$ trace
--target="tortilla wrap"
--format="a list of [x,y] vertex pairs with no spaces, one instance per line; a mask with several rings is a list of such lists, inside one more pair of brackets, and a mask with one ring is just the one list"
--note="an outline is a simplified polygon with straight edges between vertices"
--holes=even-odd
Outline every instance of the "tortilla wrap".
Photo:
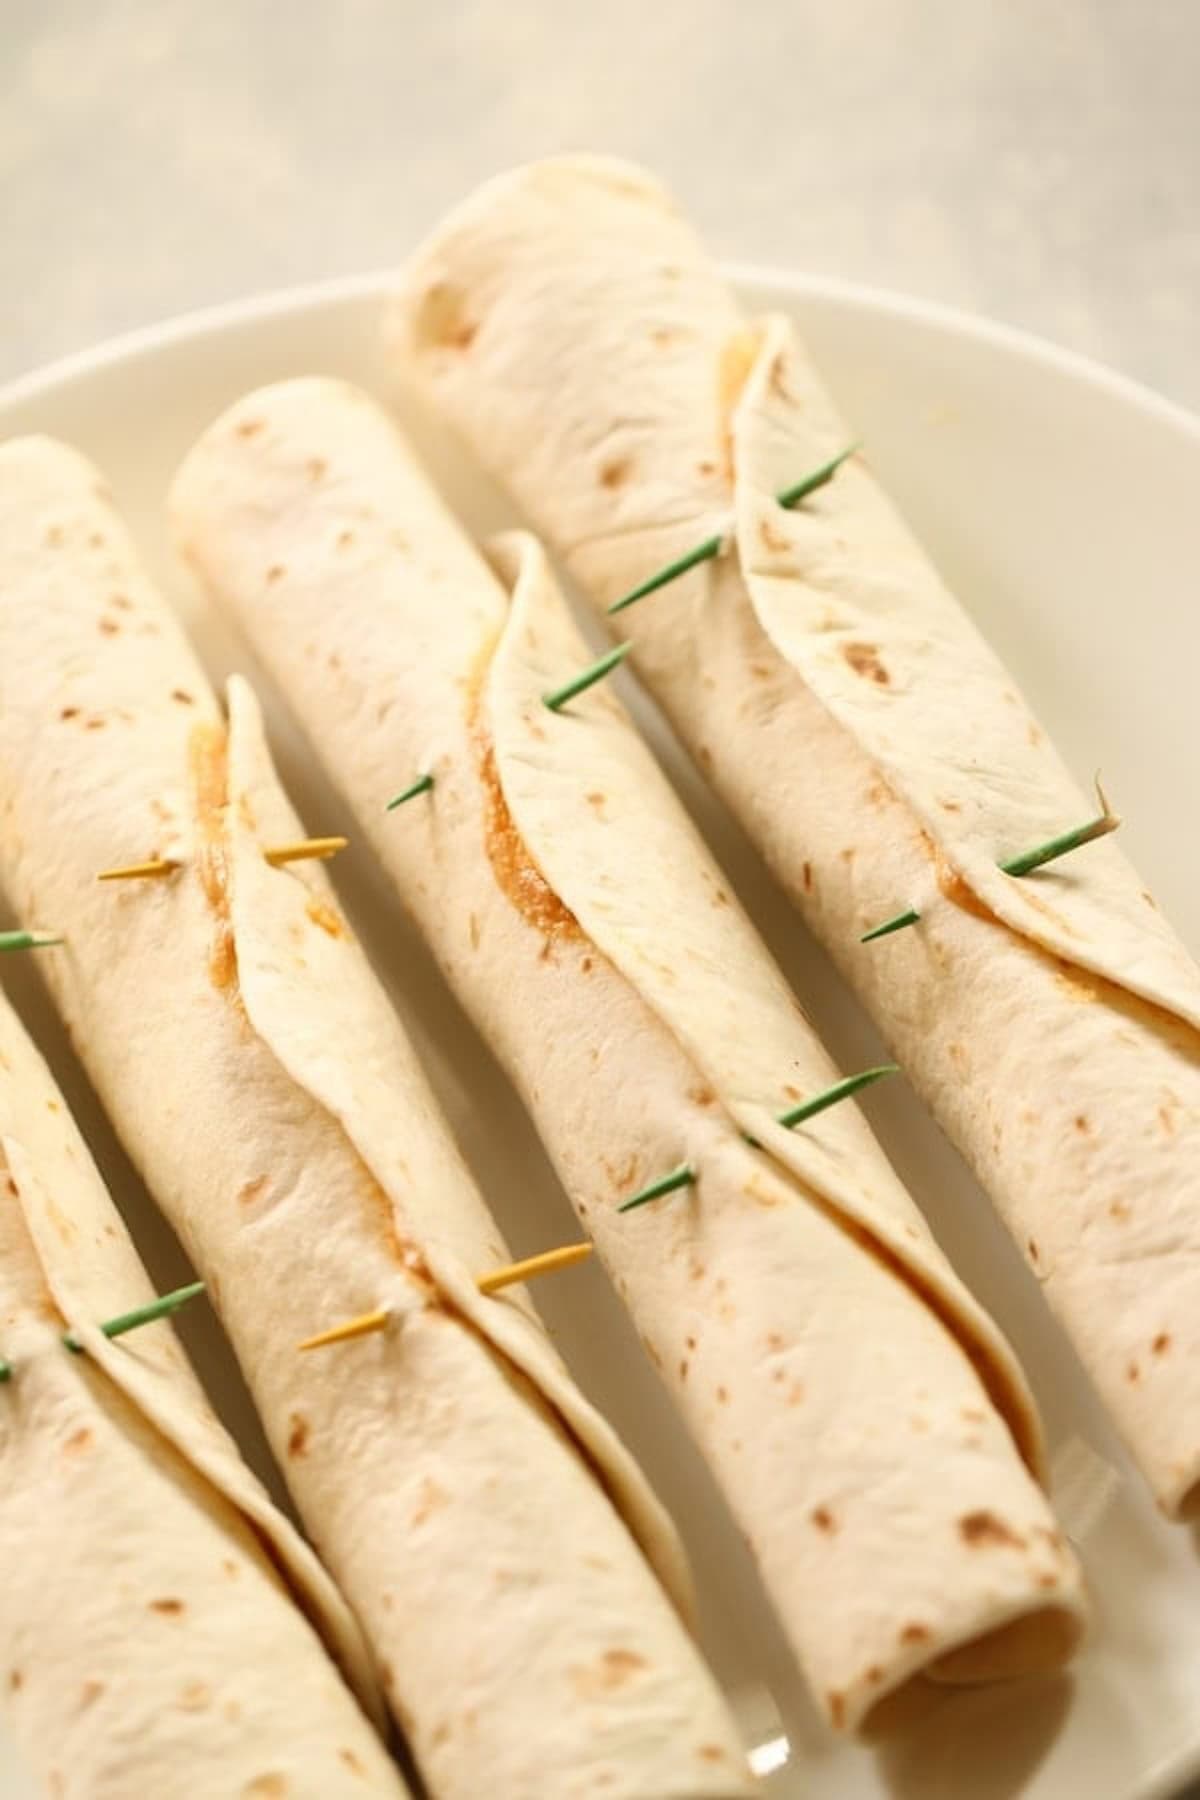
[[[829,1721],[852,1728],[888,1690],[923,1668],[968,1677],[1058,1664],[1073,1645],[1084,1612],[1079,1573],[1036,1482],[1041,1446],[1031,1403],[1008,1347],[955,1277],[854,1107],[841,1106],[791,1134],[773,1119],[789,1097],[823,1091],[837,1074],[607,683],[552,714],[541,697],[590,660],[535,543],[514,537],[497,548],[510,596],[442,506],[389,421],[365,396],[337,382],[302,379],[243,399],[192,450],[172,491],[175,537],[211,594],[239,619],[349,799],[454,987],[520,1090],[578,1212],[750,1542],[785,1627]],[[684,1162],[699,1173],[692,1187],[622,1216],[617,1204]],[[391,814],[387,799],[423,771],[434,788]]]
[[[183,1797],[320,1796],[354,1792],[399,1796],[407,1792],[379,1741],[324,1653],[316,1631],[362,1681],[365,1698],[378,1704],[358,1626],[315,1557],[262,1491],[213,1415],[169,1325],[156,1323],[117,1343],[104,1338],[97,1324],[154,1298],[153,1289],[49,1071],[0,994],[0,1351],[14,1372],[0,1391],[0,1684],[6,1723],[49,1793],[98,1800],[140,1794]],[[87,1348],[73,1356],[61,1341],[69,1328]]]
[[[0,449],[0,779],[10,822],[2,873],[22,916],[52,916],[67,945],[42,967],[116,1127],[209,1284],[305,1524],[372,1641],[391,1705],[430,1787],[437,1795],[706,1796],[745,1791],[744,1760],[729,1714],[649,1562],[685,1605],[688,1583],[673,1530],[618,1440],[574,1387],[522,1294],[482,1297],[475,1277],[511,1259],[456,1150],[401,1028],[342,917],[326,875],[316,863],[269,866],[263,848],[305,835],[274,777],[251,689],[231,681],[228,726],[169,610],[138,567],[132,547],[88,464],[64,447],[29,439]],[[387,1332],[307,1356],[296,1345],[320,1328],[382,1305],[394,1313]],[[97,871],[157,855],[180,861],[168,880],[98,884]]]
[[[725,534],[726,552],[619,615],[640,675],[870,1010],[906,1074],[989,1191],[1167,1514],[1183,1515],[1200,1505],[1200,975],[1111,837],[1022,880],[997,865],[1090,819],[1097,803],[1074,782],[1017,690],[857,456],[794,511],[772,498],[843,450],[851,439],[788,321],[774,317],[750,332],[731,292],[666,195],[636,168],[580,156],[515,171],[479,191],[425,245],[401,279],[388,330],[395,357],[547,534],[591,599],[603,609],[714,531]],[[917,927],[865,945],[861,934],[911,907],[922,915]]]

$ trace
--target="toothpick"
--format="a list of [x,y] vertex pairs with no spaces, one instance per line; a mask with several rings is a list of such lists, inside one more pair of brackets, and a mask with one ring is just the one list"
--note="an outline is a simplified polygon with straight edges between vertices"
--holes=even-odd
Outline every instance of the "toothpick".
[[1098,778],[1094,777],[1095,787],[1101,810],[1098,816],[1080,827],[1065,833],[1034,850],[1019,855],[999,864],[1001,871],[1010,876],[1023,877],[1047,863],[1059,857],[1115,831],[1121,824],[1121,818],[1113,812]]
[[[205,1282],[196,1281],[157,1298],[153,1301],[102,1323],[99,1328],[107,1338],[114,1339],[147,1324],[168,1317],[205,1291]],[[84,1346],[72,1332],[63,1335],[64,1345],[75,1354],[82,1354]]]
[[[721,552],[724,541],[724,534],[716,534],[677,559],[609,606],[608,614],[616,614],[666,585],[702,562],[716,558]],[[790,510],[831,480],[843,463],[861,447],[856,441],[797,483],[779,492],[775,497],[778,505]]]
[[385,1329],[391,1317],[390,1309],[382,1308],[364,1314],[314,1335],[301,1342],[297,1348],[301,1351],[307,1351],[365,1336]]
[[[295,861],[320,859],[325,860],[347,847],[348,838],[337,836],[307,839],[263,850],[264,859],[273,867],[279,867]],[[177,859],[156,859],[103,871],[96,878],[101,881],[165,878],[182,865]]]
[[61,945],[64,941],[62,937],[34,933],[26,930],[0,931],[0,952],[20,951]]
[[427,773],[418,777],[406,788],[389,801],[384,809],[390,812],[421,794],[431,791],[434,786],[434,776]]
[[[476,1285],[481,1294],[489,1295],[509,1286],[581,1263],[592,1254],[593,1245],[586,1241],[553,1249],[501,1267],[477,1278]],[[299,1343],[298,1350],[307,1351],[373,1334],[384,1330],[392,1317],[391,1309],[381,1307],[321,1332]]]
[[[1013,857],[997,865],[1004,874],[1017,878],[1025,877],[1044,865],[1117,830],[1122,821],[1112,810],[1098,777],[1094,779],[1101,812],[1095,818],[1031,850]],[[919,920],[920,912],[910,909],[864,934],[860,939],[860,943],[867,943],[913,924]]]
[[341,835],[321,838],[312,838],[263,850],[264,859],[273,867],[279,867],[293,862],[305,860],[327,860],[348,846],[348,839]]
[[551,711],[558,712],[567,702],[605,677],[622,661],[632,648],[630,640],[619,644],[598,659],[561,687],[542,696],[543,704]]
[[690,1165],[684,1164],[652,1183],[618,1206],[617,1211],[623,1213],[633,1210],[695,1182],[697,1174]]
[[0,1359],[0,1384],[6,1383],[12,1378],[13,1372],[12,1365],[5,1360]]
[[511,1285],[581,1263],[592,1254],[593,1247],[590,1242],[580,1242],[544,1252],[503,1267],[478,1278],[476,1284],[482,1294],[489,1295]]
[[884,937],[918,922],[921,913],[914,909],[909,909],[869,931],[860,938],[860,942],[865,944]]
[[870,1068],[845,1078],[817,1095],[777,1115],[777,1123],[790,1129],[817,1115],[879,1080],[900,1072],[897,1064],[890,1063]]
[[97,876],[97,880],[102,881],[145,879],[161,879],[171,875],[181,866],[178,861],[170,859],[154,859],[143,862],[114,868],[100,872]]

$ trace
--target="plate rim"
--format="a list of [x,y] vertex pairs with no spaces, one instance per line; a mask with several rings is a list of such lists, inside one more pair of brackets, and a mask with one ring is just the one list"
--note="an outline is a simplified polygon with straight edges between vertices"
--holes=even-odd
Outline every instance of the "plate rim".
[[[1108,398],[1131,405],[1200,447],[1200,415],[1137,379],[1030,330],[976,312],[887,287],[736,259],[719,265],[735,287],[756,289],[785,301],[805,298],[825,301],[860,314],[881,315],[1003,352],[1103,392]],[[198,337],[212,337],[256,321],[384,295],[395,275],[395,265],[261,290],[184,311],[130,329],[43,363],[0,384],[0,411],[28,403],[71,381]]]

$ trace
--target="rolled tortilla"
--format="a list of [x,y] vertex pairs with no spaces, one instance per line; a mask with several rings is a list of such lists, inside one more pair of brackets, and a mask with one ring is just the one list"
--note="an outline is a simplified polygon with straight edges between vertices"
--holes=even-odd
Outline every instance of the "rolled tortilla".
[[[321,1647],[319,1631],[377,1709],[379,1699],[358,1627],[323,1569],[259,1486],[210,1410],[169,1326],[161,1322],[111,1344],[97,1324],[154,1298],[151,1285],[49,1071],[0,994],[0,1351],[14,1372],[0,1391],[0,1692],[6,1723],[49,1794],[115,1800],[134,1794],[193,1800],[275,1795],[323,1797],[350,1791],[399,1797],[408,1791]],[[67,1329],[87,1346],[72,1356],[61,1341]]]
[[[432,237],[402,277],[389,326],[394,355],[546,532],[593,601],[603,609],[715,531],[725,534],[726,551],[620,615],[639,673],[875,1017],[897,1060],[993,1197],[1166,1513],[1182,1516],[1200,1502],[1200,974],[1111,838],[1022,880],[1003,874],[997,864],[1087,821],[1097,806],[1074,782],[1002,667],[948,591],[858,456],[795,511],[772,497],[838,454],[850,440],[788,320],[770,319],[751,332],[727,286],[663,191],[636,168],[592,158],[568,158],[516,171],[481,189]],[[911,907],[920,925],[866,945],[861,934]]]
[[[956,1279],[854,1106],[830,1110],[802,1131],[784,1132],[773,1115],[792,1098],[824,1090],[837,1074],[609,687],[596,687],[557,715],[540,698],[590,660],[534,543],[513,538],[499,552],[511,598],[445,511],[386,417],[361,394],[334,381],[304,380],[252,393],[219,420],[189,455],[172,492],[176,538],[211,593],[239,618],[356,810],[458,993],[512,1076],[655,1362],[725,1491],[826,1717],[853,1728],[882,1695],[920,1669],[968,1677],[1057,1665],[1075,1642],[1083,1612],[1079,1573],[1038,1486],[1039,1426],[1007,1345]],[[622,1216],[616,1207],[643,1185],[686,1163],[698,1177],[689,1188]],[[395,813],[384,813],[388,797],[424,772],[435,785]]]
[[[684,1604],[688,1586],[675,1533],[618,1440],[573,1386],[523,1295],[481,1296],[476,1275],[510,1260],[401,1031],[317,864],[268,865],[263,849],[304,836],[269,764],[257,703],[244,681],[230,683],[228,726],[173,616],[138,566],[131,543],[86,461],[40,438],[0,449],[0,776],[6,820],[2,874],[22,917],[52,918],[67,944],[42,966],[92,1077],[128,1148],[207,1279],[304,1522],[374,1645],[390,1703],[436,1795],[711,1796],[746,1791],[745,1763],[729,1714],[647,1558]],[[393,1312],[386,1333],[316,1354],[297,1353],[301,1338],[377,1306]],[[158,856],[179,862],[169,879],[100,884],[98,871]]]

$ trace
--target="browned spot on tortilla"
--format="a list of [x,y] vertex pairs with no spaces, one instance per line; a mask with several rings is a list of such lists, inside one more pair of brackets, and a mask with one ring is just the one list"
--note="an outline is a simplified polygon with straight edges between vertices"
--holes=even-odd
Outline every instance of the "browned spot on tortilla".
[[258,434],[265,429],[265,422],[260,419],[248,419],[239,422],[235,428],[235,433],[239,438],[248,439]]
[[320,481],[328,473],[328,465],[325,459],[318,456],[308,458],[306,465],[306,473],[311,481]]
[[1136,1361],[1130,1361],[1127,1367],[1126,1374],[1127,1380],[1132,1384],[1139,1382],[1141,1373],[1139,1365]]
[[1030,1259],[1035,1262],[1039,1259],[1039,1250],[1036,1241],[1031,1238],[1027,1240],[1027,1249]]
[[199,1712],[207,1710],[211,1707],[213,1699],[212,1689],[203,1681],[194,1681],[185,1685],[179,1692],[176,1703],[180,1710],[188,1712]]
[[1039,1574],[1036,1579],[1036,1586],[1043,1591],[1049,1591],[1055,1589],[1059,1584],[1059,1577],[1056,1573],[1048,1571]]
[[596,1663],[575,1668],[570,1671],[572,1682],[577,1692],[586,1699],[613,1692],[624,1685],[641,1670],[650,1666],[639,1653],[624,1648],[604,1651]]
[[1158,1118],[1166,1135],[1173,1136],[1175,1132],[1175,1123],[1174,1116],[1169,1107],[1161,1104],[1158,1110]]
[[732,483],[734,471],[732,431],[733,417],[758,354],[761,338],[761,330],[746,328],[736,333],[725,342],[720,353],[717,370],[717,410],[723,466],[727,481]]
[[715,1763],[727,1760],[727,1753],[720,1745],[703,1745],[698,1748],[697,1754],[700,1759],[709,1762]]
[[1076,1115],[1074,1119],[1074,1126],[1077,1132],[1084,1134],[1089,1134],[1091,1129],[1089,1121],[1086,1115],[1081,1113]]
[[960,1409],[960,1416],[965,1422],[977,1424],[986,1423],[987,1416],[980,1408],[965,1406]]
[[365,1765],[352,1749],[339,1747],[338,1754],[340,1760],[355,1774],[362,1775],[366,1773]]
[[884,1670],[878,1665],[872,1664],[865,1670],[865,1680],[870,1685],[877,1685],[883,1681],[884,1677]]
[[711,750],[708,746],[700,745],[696,753],[699,764],[705,769],[711,771],[713,764],[713,755]]
[[[1085,972],[1076,968],[1062,959],[1055,959],[1057,964],[1056,983],[1066,996],[1079,1004],[1095,1004],[1100,997],[1097,983]],[[1025,899],[1030,898],[1026,892]]]
[[310,1422],[301,1413],[293,1412],[290,1416],[290,1427],[287,1447],[288,1455],[295,1458],[300,1458],[306,1454],[310,1437]]
[[585,956],[581,959],[580,966],[581,972],[585,974],[590,973],[593,967],[593,959],[589,956]]
[[1127,1202],[1120,1200],[1111,1201],[1108,1208],[1109,1215],[1115,1220],[1120,1221],[1127,1220],[1131,1215],[1131,1210]]
[[494,750],[475,709],[471,724],[480,780],[483,788],[485,847],[496,883],[517,912],[545,938],[545,950],[560,942],[584,938],[578,922],[535,865],[508,809],[498,774]]
[[910,1623],[901,1628],[899,1639],[901,1643],[911,1645],[927,1642],[931,1637],[931,1633],[928,1627],[919,1623]]
[[1159,1332],[1153,1340],[1151,1347],[1154,1354],[1160,1356],[1166,1353],[1171,1344],[1170,1334],[1166,1332]]
[[718,908],[727,907],[732,903],[729,896],[721,887],[714,887],[712,891],[712,897],[711,904]]
[[622,486],[628,481],[634,466],[633,459],[627,456],[611,458],[601,465],[599,471],[599,483],[607,489],[614,490]]
[[812,1512],[810,1516],[814,1525],[821,1531],[828,1534],[835,1534],[838,1528],[837,1521],[829,1508],[824,1505],[818,1505]]
[[335,909],[329,905],[315,898],[311,898],[306,904],[306,914],[319,928],[332,938],[337,939],[346,935],[343,923]]
[[964,1044],[957,1040],[948,1044],[948,1055],[957,1068],[964,1071],[969,1067],[969,1055]]
[[805,1386],[800,1380],[793,1380],[787,1395],[787,1403],[788,1407],[794,1407],[802,1403],[805,1397]]
[[186,1610],[185,1604],[182,1600],[172,1597],[168,1597],[155,1600],[149,1603],[149,1609],[163,1616],[174,1617],[181,1616]]
[[423,1524],[436,1512],[447,1504],[450,1497],[447,1491],[431,1478],[427,1477],[422,1480],[417,1498],[417,1503],[412,1513],[410,1523],[414,1528]]
[[287,572],[286,567],[281,564],[273,564],[266,569],[266,580],[268,584],[273,585],[284,578]]
[[1024,1546],[1026,1540],[988,1509],[980,1509],[961,1516],[958,1523],[959,1534],[967,1544],[973,1547],[998,1546],[1019,1548]]
[[844,1725],[845,1717],[845,1697],[840,1691],[831,1690],[826,1693],[826,1701],[831,1720],[835,1728],[840,1728]]
[[98,622],[98,628],[101,634],[110,636],[119,634],[120,628],[119,621],[103,615]]
[[639,1333],[639,1338],[645,1352],[655,1368],[661,1372],[663,1365],[661,1354],[647,1335]]
[[194,704],[193,696],[185,690],[181,688],[176,688],[171,691],[171,699],[180,704],[186,705],[190,705]]
[[698,1342],[696,1335],[690,1333],[685,1336],[685,1344],[688,1350],[693,1352],[696,1350]]
[[719,1385],[716,1389],[716,1398],[718,1403],[723,1405],[728,1404],[729,1398],[729,1392],[723,1385]]
[[45,531],[43,542],[48,547],[60,547],[65,541],[65,534],[64,529],[61,525],[53,524]]
[[255,1778],[242,1789],[240,1800],[286,1800],[289,1791],[286,1777],[276,1772],[269,1772]]
[[80,1691],[80,1706],[85,1709],[91,1706],[106,1690],[106,1683],[93,1678],[84,1681]]
[[786,534],[778,530],[769,517],[765,517],[759,521],[759,534],[763,545],[768,551],[778,553],[786,552],[790,547],[790,541]]
[[78,716],[80,709],[75,706],[69,706],[61,709],[59,714],[60,720],[68,721]]
[[854,641],[841,645],[841,654],[853,672],[882,686],[890,685],[890,675],[879,657],[876,646],[862,641]]
[[81,1427],[65,1440],[64,1448],[67,1453],[77,1455],[88,1449],[93,1441],[93,1433],[89,1427]]
[[85,722],[85,730],[94,731],[105,728],[106,724],[106,720],[100,716],[91,716]]
[[688,1088],[687,1098],[702,1107],[710,1107],[716,1103],[717,1097],[713,1089],[706,1084],[702,1083]]
[[339,549],[346,549],[350,547],[355,540],[355,533],[350,528],[345,528],[338,532],[336,540],[336,547]]
[[240,1189],[237,1196],[239,1203],[243,1205],[253,1204],[268,1185],[269,1176],[264,1174],[245,1183]]
[[469,915],[468,930],[469,939],[472,949],[478,950],[481,939],[479,918],[473,910]]
[[222,1560],[222,1568],[225,1573],[230,1579],[234,1579],[238,1578],[240,1571],[237,1563],[231,1559],[227,1558]]
[[651,342],[658,348],[666,348],[684,338],[686,334],[679,329],[674,327],[659,326],[652,329],[650,333]]
[[690,1365],[688,1359],[682,1359],[679,1364],[679,1380],[686,1381]]
[[9,1674],[8,1683],[10,1691],[17,1692],[22,1688],[24,1681],[24,1676],[22,1671],[18,1668],[13,1668]]
[[607,803],[607,796],[602,792],[594,791],[586,794],[585,798],[589,806],[593,808],[599,816],[603,816],[605,807]]

